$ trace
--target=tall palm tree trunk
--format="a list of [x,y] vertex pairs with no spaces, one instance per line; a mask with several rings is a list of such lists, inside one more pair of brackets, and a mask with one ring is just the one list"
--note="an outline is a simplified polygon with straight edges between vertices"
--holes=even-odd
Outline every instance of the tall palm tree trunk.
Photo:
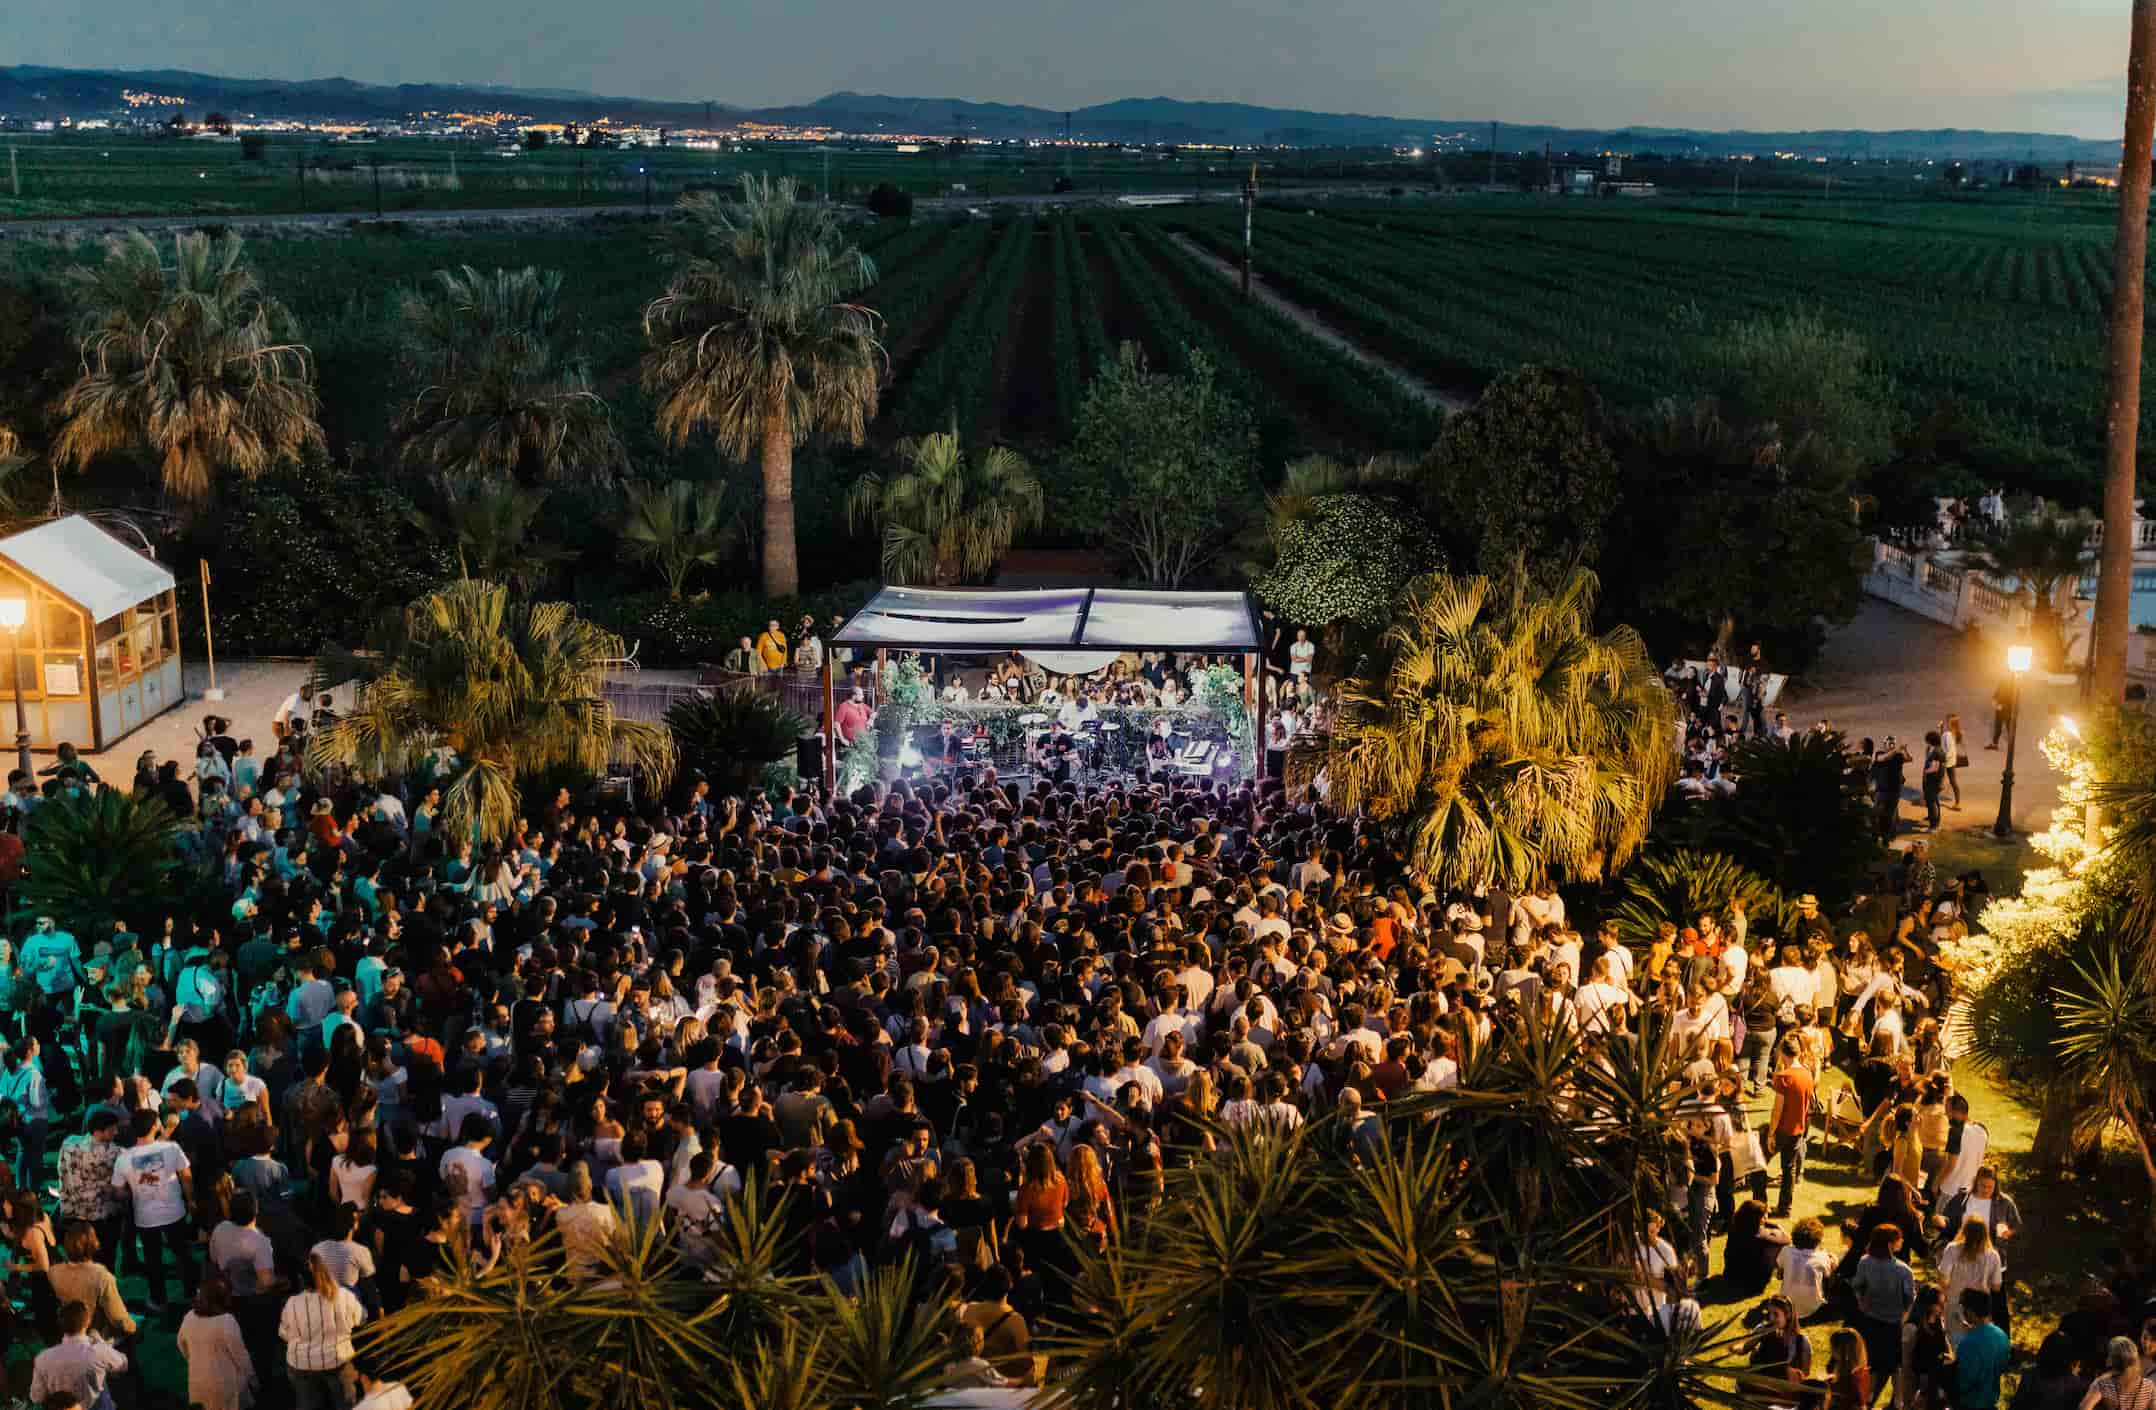
[[799,593],[799,573],[792,480],[793,437],[783,410],[770,411],[765,418],[761,452],[763,545],[762,550],[763,591],[768,598],[794,597]]
[[2152,130],[2156,130],[2156,0],[2133,0],[2123,156],[2115,248],[2115,289],[2110,315],[2108,396],[2104,528],[2089,679],[2095,699],[2116,704],[2124,693],[2133,551],[2133,529],[2143,333],[2147,223],[2151,184]]

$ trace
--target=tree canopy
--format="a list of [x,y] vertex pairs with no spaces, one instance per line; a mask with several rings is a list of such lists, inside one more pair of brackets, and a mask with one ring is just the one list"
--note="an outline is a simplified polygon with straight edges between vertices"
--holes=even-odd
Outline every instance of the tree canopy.
[[1077,419],[1074,441],[1065,458],[1067,492],[1078,515],[1098,528],[1105,543],[1149,583],[1177,587],[1206,567],[1221,552],[1256,489],[1257,432],[1250,408],[1222,388],[1210,359],[1195,349],[1186,350],[1184,372],[1152,371],[1138,346],[1126,342],[1089,385]]

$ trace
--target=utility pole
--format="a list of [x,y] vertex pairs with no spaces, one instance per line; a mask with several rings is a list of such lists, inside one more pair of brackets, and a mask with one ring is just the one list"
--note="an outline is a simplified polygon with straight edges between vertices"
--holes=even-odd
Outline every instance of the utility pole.
[[372,177],[375,214],[377,220],[382,219],[382,213],[380,179],[381,161],[380,154],[376,153],[371,156]]
[[12,141],[9,145],[9,171],[12,194],[15,198],[19,199],[21,195],[21,186],[17,161],[17,147]]
[[1497,185],[1497,144],[1498,124],[1495,120],[1490,123],[1489,168],[1489,185],[1493,190]]
[[643,177],[643,206],[646,213],[650,212],[652,203],[651,182],[651,176],[648,161],[640,167],[640,172]]
[[304,139],[295,147],[295,170],[298,189],[298,209],[304,211],[305,206],[304,163]]
[[1246,299],[1251,295],[1253,257],[1252,253],[1253,217],[1256,192],[1256,164],[1253,160],[1242,190],[1243,220],[1243,256],[1241,270],[1241,292]]
[[1741,190],[1741,167],[1732,159],[1733,178],[1732,199],[1732,210],[1737,209]]

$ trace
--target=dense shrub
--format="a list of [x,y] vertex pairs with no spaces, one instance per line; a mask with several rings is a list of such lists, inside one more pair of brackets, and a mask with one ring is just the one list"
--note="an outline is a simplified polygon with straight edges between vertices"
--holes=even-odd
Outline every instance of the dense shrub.
[[[197,558],[209,561],[217,650],[237,655],[314,655],[326,642],[355,642],[384,609],[413,601],[456,575],[454,559],[410,528],[413,500],[397,486],[360,467],[336,467],[315,461],[224,486],[215,510],[160,547],[159,558],[176,567],[184,581]],[[201,648],[200,592],[179,593],[181,620],[194,650]]]
[[669,600],[663,590],[580,602],[579,611],[631,643],[640,642],[639,661],[648,666],[681,666],[720,661],[742,636],[754,637],[773,617],[785,625],[790,635],[803,611],[813,614],[820,626],[827,626],[832,615],[850,615],[866,603],[878,585],[872,581],[855,581],[788,599],[770,600],[748,591],[730,591],[695,599]]

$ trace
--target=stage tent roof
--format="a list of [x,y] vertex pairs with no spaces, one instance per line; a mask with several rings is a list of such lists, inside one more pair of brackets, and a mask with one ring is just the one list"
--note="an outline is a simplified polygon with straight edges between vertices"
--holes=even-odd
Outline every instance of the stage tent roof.
[[1148,650],[1247,653],[1261,649],[1256,611],[1245,593],[1087,588],[1040,590],[952,590],[886,586],[836,633],[830,644],[855,648],[940,651],[958,653],[1037,649],[1111,651]]

